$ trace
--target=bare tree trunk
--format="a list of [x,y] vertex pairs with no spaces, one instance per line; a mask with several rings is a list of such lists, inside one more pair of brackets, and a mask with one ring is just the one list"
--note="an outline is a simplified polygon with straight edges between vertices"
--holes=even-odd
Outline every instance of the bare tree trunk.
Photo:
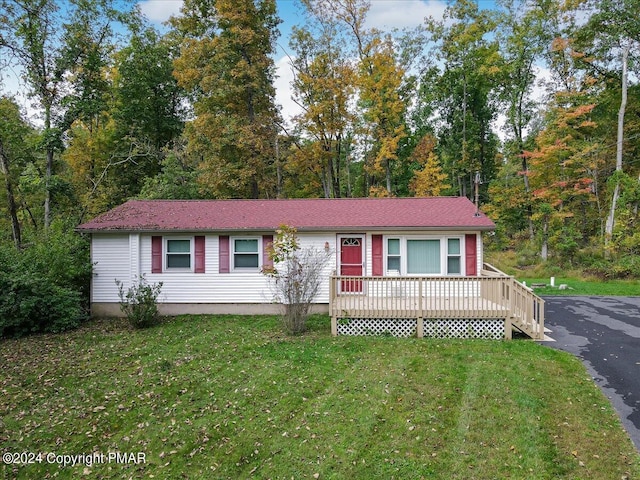
[[548,219],[545,218],[543,228],[543,237],[541,249],[541,258],[546,261],[548,258]]
[[391,194],[391,170],[390,161],[386,160],[385,170],[386,178],[386,188],[388,193]]
[[[624,47],[622,54],[622,67],[621,100],[618,116],[618,122],[616,160],[616,172],[622,172],[622,160],[624,133],[624,119],[627,101],[627,90],[628,76],[627,69],[628,65],[629,45]],[[605,254],[609,255],[608,247],[611,240],[615,223],[615,213],[620,192],[620,179],[617,178],[610,209],[605,228]]]
[[276,198],[282,198],[283,186],[283,181],[282,164],[280,156],[279,142],[277,133],[275,139],[276,175],[277,179],[276,188]]
[[17,215],[17,208],[13,191],[13,189],[9,173],[9,164],[8,159],[4,151],[2,140],[0,138],[0,170],[5,176],[5,184],[7,195],[8,207],[11,219],[12,229],[12,233],[15,245],[17,249],[21,249],[21,230]]
[[44,123],[44,130],[46,137],[46,160],[45,183],[44,217],[44,226],[45,232],[48,232],[51,221],[51,181],[53,173],[54,149],[51,136],[51,105],[52,101],[49,97],[43,101],[45,114]]
[[45,179],[45,190],[44,213],[44,223],[45,231],[48,231],[51,221],[51,182],[53,171],[53,159],[54,153],[52,147],[47,147],[46,158],[47,156]]

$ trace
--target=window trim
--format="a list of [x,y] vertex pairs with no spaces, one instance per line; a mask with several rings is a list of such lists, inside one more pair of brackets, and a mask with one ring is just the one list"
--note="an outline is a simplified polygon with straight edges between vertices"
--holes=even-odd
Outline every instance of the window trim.
[[[263,265],[263,257],[262,236],[231,236],[229,240],[230,242],[229,251],[230,272],[247,273],[259,272]],[[235,260],[236,256],[235,245],[235,240],[255,240],[257,244],[257,250],[255,253],[241,252],[239,254],[253,255],[257,256],[258,263],[257,267],[236,267]]]
[[[463,240],[458,237],[445,237],[446,245],[446,253],[445,264],[446,271],[445,275],[450,276],[455,276],[462,275],[463,267],[463,261],[462,263],[463,255]],[[455,273],[449,273],[449,259],[458,257],[459,265],[459,272]],[[449,240],[458,240],[458,254],[453,254],[449,252]]]
[[[407,276],[433,277],[446,276],[466,276],[466,265],[463,261],[466,257],[465,247],[465,234],[454,235],[385,235],[383,238],[383,276],[390,276],[388,265],[389,256],[398,257],[398,255],[390,255],[388,245],[389,239],[398,239],[400,250],[400,276]],[[440,273],[433,273],[408,274],[408,265],[407,240],[439,240],[440,244]],[[451,257],[456,257],[460,259],[460,272],[451,274],[448,271],[448,259]],[[459,254],[449,254],[449,239],[457,239],[459,242]]]
[[[403,271],[407,271],[403,267],[403,260],[405,256],[403,254],[403,238],[399,236],[389,236],[384,238],[384,271],[385,275],[389,275],[389,272],[394,270],[389,270],[389,258],[391,257],[399,259],[399,266],[398,275],[403,276]],[[393,254],[389,253],[389,240],[398,240],[398,254]]]
[[[169,273],[172,272],[194,272],[195,264],[195,243],[194,236],[163,236],[163,272]],[[168,257],[169,255],[178,254],[169,252],[169,242],[176,240],[188,240],[190,245],[189,254],[189,267],[169,267]],[[184,254],[187,252],[182,252],[179,254]]]

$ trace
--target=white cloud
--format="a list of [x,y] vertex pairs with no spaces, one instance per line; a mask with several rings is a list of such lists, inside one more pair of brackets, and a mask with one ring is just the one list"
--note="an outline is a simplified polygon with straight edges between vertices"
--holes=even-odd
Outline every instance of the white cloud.
[[445,1],[435,0],[374,0],[371,4],[366,23],[368,28],[376,28],[382,30],[387,30],[397,28],[411,28],[416,27],[424,23],[425,18],[430,16],[438,20],[442,19],[445,10],[447,6]]
[[300,108],[292,99],[292,90],[291,83],[294,79],[294,75],[290,63],[289,57],[285,56],[275,61],[277,79],[276,77],[274,84],[276,91],[276,104],[282,107],[281,111],[285,124],[291,124],[291,118],[301,112]]
[[533,100],[540,104],[546,103],[546,98],[548,94],[547,89],[548,84],[551,83],[553,75],[550,69],[543,66],[538,65],[534,65],[533,69],[536,76],[536,82],[532,91],[531,96]]
[[172,16],[179,15],[183,2],[182,0],[143,0],[138,4],[142,13],[151,21],[161,23],[167,21]]

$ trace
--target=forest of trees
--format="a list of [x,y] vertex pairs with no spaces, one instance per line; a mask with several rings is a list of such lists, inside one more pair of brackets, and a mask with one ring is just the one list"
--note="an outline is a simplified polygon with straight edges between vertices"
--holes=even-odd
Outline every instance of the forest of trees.
[[[366,26],[372,0],[299,0],[300,20],[287,39],[279,38],[278,6],[275,0],[185,0],[180,15],[173,17],[161,33],[133,5],[116,0],[0,0],[0,68],[22,75],[23,97],[41,113],[37,124],[28,121],[24,106],[0,84],[0,288],[12,290],[19,275],[45,277],[69,293],[86,292],[90,271],[86,249],[74,233],[75,226],[131,198],[264,198],[461,195],[474,199],[477,184],[482,208],[499,226],[491,244],[498,249],[517,249],[524,255],[561,266],[574,265],[607,276],[640,277],[640,204],[640,62],[640,0],[498,0],[494,5],[468,0],[450,1],[442,19],[426,18],[420,28],[385,32]],[[284,118],[275,101],[275,56],[277,43],[286,44],[294,79],[291,88],[299,113],[291,119]],[[0,306],[0,316],[16,306]]]

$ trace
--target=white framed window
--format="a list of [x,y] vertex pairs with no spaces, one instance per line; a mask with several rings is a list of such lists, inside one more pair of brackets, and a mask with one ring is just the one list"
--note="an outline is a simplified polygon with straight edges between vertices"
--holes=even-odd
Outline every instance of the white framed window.
[[236,271],[257,271],[260,266],[260,251],[261,239],[257,237],[234,237],[231,239],[232,259],[232,269]]
[[447,238],[447,275],[462,275],[461,254],[461,238]]
[[401,242],[400,238],[387,238],[386,246],[387,250],[386,259],[386,269],[388,275],[399,275],[402,273],[401,264],[401,252],[400,248]]
[[385,274],[389,276],[398,275],[431,275],[435,276],[446,275],[463,275],[462,250],[463,246],[462,237],[409,236],[391,237],[385,238],[385,268]]
[[165,238],[165,268],[167,271],[174,270],[192,270],[193,266],[193,245],[192,238]]

